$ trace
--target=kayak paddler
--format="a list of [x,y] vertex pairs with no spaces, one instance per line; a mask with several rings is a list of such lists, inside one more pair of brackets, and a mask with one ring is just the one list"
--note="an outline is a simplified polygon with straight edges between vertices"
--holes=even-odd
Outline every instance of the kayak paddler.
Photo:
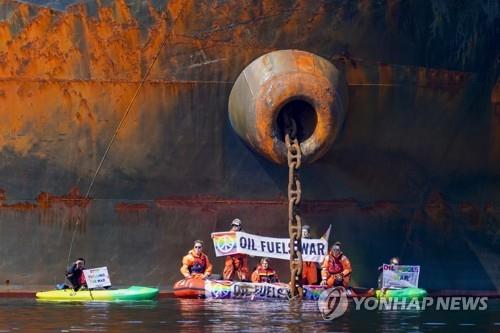
[[[302,284],[305,285],[312,285],[317,284],[318,280],[318,266],[316,262],[303,261],[302,274]],[[303,226],[302,227],[302,238],[306,239],[310,239],[311,238],[310,231],[310,227],[309,225],[305,225]]]
[[[379,274],[378,281],[378,288],[381,289],[382,289],[383,279],[383,265],[378,267]],[[389,264],[392,265],[396,265],[394,266],[400,265],[400,260],[398,257],[394,257],[390,259]]]
[[[393,257],[389,260],[389,264],[392,265],[396,265],[394,266],[400,265],[400,259],[397,257]],[[383,265],[378,267],[379,272],[383,271]]]
[[71,284],[74,290],[77,291],[83,287],[84,287],[88,286],[87,285],[84,273],[83,275],[83,271],[85,268],[85,259],[81,258],[79,258],[74,262],[67,268],[65,276]]
[[322,265],[322,280],[321,285],[325,285],[329,288],[336,286],[342,286],[346,288],[349,287],[352,272],[352,268],[349,259],[345,256],[341,250],[341,242],[336,242],[331,248],[328,254],[325,258]]
[[[234,254],[226,257],[225,263],[223,271],[223,280],[229,280],[248,281],[250,277],[249,275],[248,262],[248,255],[244,254]],[[230,231],[235,232],[242,231],[242,221],[237,218],[232,221]]]
[[207,255],[203,253],[203,241],[199,240],[195,240],[193,249],[188,252],[188,254],[183,257],[182,262],[182,266],[180,270],[181,274],[186,278],[198,278],[203,279],[208,277],[212,272],[212,265],[209,260]]

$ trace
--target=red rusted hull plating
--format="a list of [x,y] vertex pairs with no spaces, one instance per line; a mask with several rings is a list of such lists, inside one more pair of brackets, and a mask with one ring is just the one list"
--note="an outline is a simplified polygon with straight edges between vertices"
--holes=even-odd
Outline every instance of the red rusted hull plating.
[[[241,218],[248,232],[285,238],[287,218],[285,199],[288,171],[251,151],[233,131],[228,118],[229,95],[238,75],[254,60],[275,50],[294,49],[309,52],[330,61],[345,79],[349,103],[333,146],[319,159],[301,170],[304,206],[302,216],[317,237],[333,224],[333,239],[341,240],[354,267],[353,282],[363,286],[376,285],[378,264],[395,255],[406,263],[422,265],[421,286],[426,289],[466,289],[499,290],[500,280],[495,264],[500,261],[500,124],[496,21],[491,19],[493,2],[419,1],[314,1],[110,0],[75,3],[44,1],[49,7],[11,0],[0,2],[0,244],[0,283],[9,279],[11,285],[51,284],[61,281],[73,232],[77,230],[71,256],[84,256],[90,266],[108,266],[114,285],[136,284],[170,286],[179,279],[180,260],[198,237],[205,240],[211,255],[210,232],[226,230],[233,217]],[[144,78],[144,83],[96,179],[89,199],[84,196],[115,129]],[[288,262],[274,263],[284,277]],[[222,270],[222,260],[212,258],[217,272]],[[147,78],[146,73],[158,54]]]

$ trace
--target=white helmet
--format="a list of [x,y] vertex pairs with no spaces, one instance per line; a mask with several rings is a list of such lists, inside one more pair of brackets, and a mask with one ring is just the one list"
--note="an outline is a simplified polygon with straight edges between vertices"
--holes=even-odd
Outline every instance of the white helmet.
[[240,219],[236,218],[232,221],[231,226],[236,226],[241,227],[242,223],[242,221]]

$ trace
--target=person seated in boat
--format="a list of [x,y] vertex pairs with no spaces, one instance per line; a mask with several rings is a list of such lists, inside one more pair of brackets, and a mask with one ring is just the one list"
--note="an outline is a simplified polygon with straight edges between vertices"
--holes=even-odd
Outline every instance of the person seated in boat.
[[83,258],[79,258],[69,266],[66,271],[66,278],[71,284],[74,290],[77,291],[87,286],[86,280],[83,271],[85,268],[85,261]]
[[[250,277],[249,275],[248,262],[248,255],[244,254],[234,254],[226,257],[225,263],[223,271],[223,280],[231,280],[248,281]],[[242,231],[242,223],[240,219],[237,218],[232,221],[230,231],[236,232],[238,231]]]
[[203,245],[203,241],[199,240],[195,240],[193,249],[188,252],[188,254],[183,257],[182,262],[182,266],[180,270],[181,274],[186,278],[197,278],[204,279],[211,275],[212,271],[212,265],[206,254],[202,252]]
[[348,289],[350,282],[351,278],[352,270],[351,264],[348,258],[343,253],[341,249],[341,242],[336,242],[331,248],[328,254],[325,258],[322,264],[322,269],[321,274],[322,278],[321,285],[325,285],[329,288],[336,286],[342,286]]
[[[389,265],[400,265],[400,259],[398,257],[394,257],[389,260]],[[381,272],[383,271],[383,265],[382,265],[378,267],[378,271]]]
[[[317,284],[318,276],[318,266],[316,262],[313,262],[303,261],[302,272],[302,284],[305,285],[312,285]],[[305,225],[303,226],[302,227],[302,238],[305,239],[309,239],[311,238],[310,231],[310,227],[309,225]]]
[[270,267],[269,259],[267,258],[262,258],[259,265],[252,274],[251,279],[252,282],[257,283],[272,283],[279,282],[278,276],[275,270]]
[[[382,281],[383,275],[383,265],[382,265],[378,267],[379,274],[378,279],[378,288],[381,289],[382,289],[383,279]],[[398,257],[394,257],[390,259],[389,264],[392,265],[400,265],[400,260]]]

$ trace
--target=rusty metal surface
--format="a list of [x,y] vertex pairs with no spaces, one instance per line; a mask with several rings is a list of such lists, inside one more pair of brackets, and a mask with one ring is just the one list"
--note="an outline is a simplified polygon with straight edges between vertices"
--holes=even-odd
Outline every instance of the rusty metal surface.
[[[279,49],[300,49],[320,55],[346,74],[350,107],[335,145],[321,160],[302,169],[301,180],[309,190],[304,196],[303,216],[317,236],[332,222],[335,238],[342,241],[354,266],[353,281],[362,285],[375,285],[378,263],[397,254],[406,262],[422,264],[422,286],[432,289],[499,289],[498,269],[500,205],[500,121],[495,19],[499,12],[489,1],[459,3],[451,1],[404,1],[131,1],[125,0],[87,1],[77,4],[45,7],[8,0],[0,1],[0,229],[0,282],[9,279],[15,284],[47,284],[57,282],[63,271],[75,219],[84,220],[76,238],[75,249],[93,265],[107,264],[117,284],[146,283],[168,285],[177,278],[177,261],[195,238],[207,239],[211,231],[224,230],[235,215],[243,219],[249,232],[283,237],[286,232],[286,170],[249,151],[233,132],[226,115],[229,93],[239,73],[258,56]],[[84,194],[107,143],[149,64],[165,38],[168,42],[122,128],[87,203],[74,188]],[[477,269],[473,272],[462,270],[464,260]],[[287,263],[277,263],[284,271]]]
[[232,126],[241,138],[254,150],[276,163],[284,164],[287,160],[287,150],[284,139],[284,134],[281,129],[284,115],[294,115],[297,119],[297,135],[300,139],[300,144],[304,162],[313,162],[323,156],[333,144],[342,126],[348,103],[345,79],[329,61],[310,53],[296,50],[280,50],[263,55],[249,64],[238,77],[229,95],[229,117]]
[[[377,276],[376,264],[396,253],[410,263],[423,264],[421,283],[423,287],[431,289],[455,289],[494,290],[498,288],[486,265],[494,266],[494,261],[483,262],[485,255],[489,253],[484,247],[489,238],[483,232],[499,221],[499,206],[484,206],[479,204],[455,205],[447,203],[438,197],[422,206],[403,206],[396,202],[382,202],[369,205],[352,201],[304,202],[302,216],[307,222],[313,224],[313,237],[320,237],[331,222],[334,226],[334,235],[330,240],[341,239],[353,264],[355,285],[374,286]],[[145,203],[152,208],[146,211],[113,212],[113,207],[121,202],[94,200],[87,216],[86,229],[77,234],[74,250],[85,257],[91,266],[108,265],[113,283],[120,285],[135,283],[157,285],[168,288],[179,278],[180,258],[187,252],[192,239],[200,238],[206,241],[208,254],[214,254],[209,234],[214,231],[226,230],[235,215],[242,219],[248,232],[286,238],[286,200],[269,201],[264,203],[245,201],[226,203],[220,200],[207,198],[189,202],[177,198]],[[61,225],[54,223],[44,223],[40,221],[41,212],[36,210],[29,213],[1,210],[0,234],[2,262],[1,281],[9,280],[14,285],[51,284],[60,281],[64,267],[72,230],[72,224]],[[272,263],[283,277],[289,271],[288,262],[276,260]],[[222,272],[223,260],[214,259],[214,273]],[[465,259],[475,270],[455,270]],[[250,261],[251,268],[257,265],[257,257]],[[63,220],[59,211],[59,221]]]

